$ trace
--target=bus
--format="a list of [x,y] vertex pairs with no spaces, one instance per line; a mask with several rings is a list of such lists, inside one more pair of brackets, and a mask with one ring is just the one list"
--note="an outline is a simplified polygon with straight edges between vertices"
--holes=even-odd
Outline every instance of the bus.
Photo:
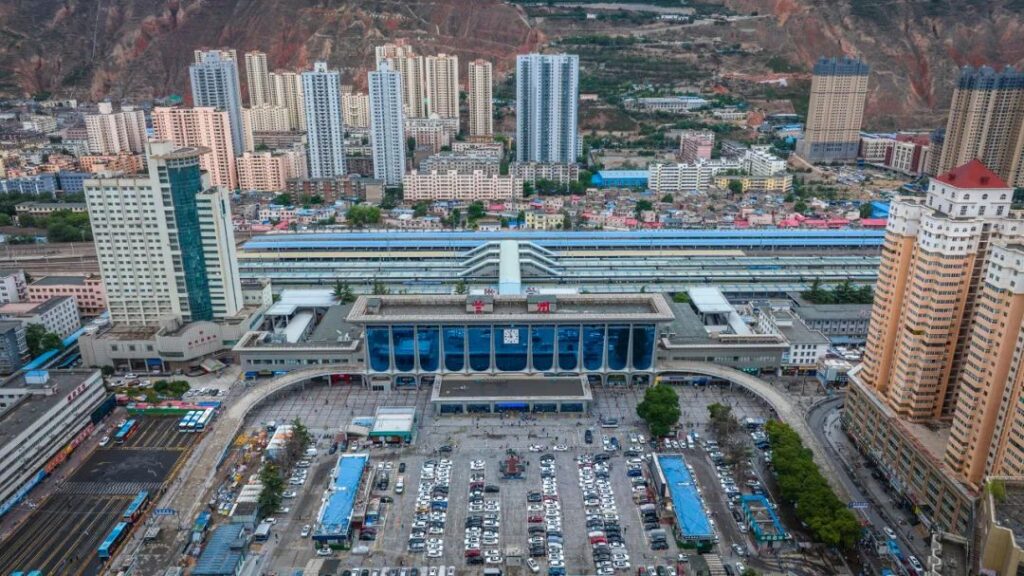
[[102,542],[98,550],[98,555],[101,560],[109,560],[118,546],[127,536],[129,531],[127,522],[119,522]]
[[120,444],[125,442],[125,440],[133,434],[137,428],[137,420],[131,419],[119,428],[119,429],[115,435],[115,442]]
[[149,491],[140,491],[124,512],[122,516],[122,521],[129,523],[134,523],[138,521],[149,501]]
[[202,411],[197,410],[190,419],[188,426],[188,432],[197,432],[198,422],[202,415]]
[[179,421],[178,428],[180,432],[187,432],[189,423],[196,413],[198,411],[188,411]]
[[204,410],[198,418],[196,425],[196,431],[201,433],[210,422],[212,418],[214,412],[212,408],[210,409]]

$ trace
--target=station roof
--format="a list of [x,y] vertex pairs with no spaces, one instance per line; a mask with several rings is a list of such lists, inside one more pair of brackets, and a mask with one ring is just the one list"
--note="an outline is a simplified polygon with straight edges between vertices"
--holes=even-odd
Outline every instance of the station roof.
[[293,305],[300,308],[305,307],[309,308],[314,307],[327,307],[333,305],[335,302],[332,289],[286,289],[281,291],[277,304],[286,305]]
[[376,412],[372,429],[369,434],[372,436],[386,436],[411,433],[415,424],[416,407],[379,407]]
[[[629,294],[599,295],[594,294],[552,295],[544,301],[549,302],[548,312],[530,311],[529,296],[493,296],[493,306],[486,306],[487,297],[430,295],[404,296],[359,296],[347,318],[349,323],[360,324],[426,323],[453,322],[473,324],[559,322],[667,322],[674,318],[664,296],[656,293]],[[482,311],[476,312],[473,308],[478,302]]]
[[735,309],[728,301],[723,294],[717,287],[708,286],[692,287],[687,292],[693,304],[699,312],[707,314],[726,314],[731,312]]

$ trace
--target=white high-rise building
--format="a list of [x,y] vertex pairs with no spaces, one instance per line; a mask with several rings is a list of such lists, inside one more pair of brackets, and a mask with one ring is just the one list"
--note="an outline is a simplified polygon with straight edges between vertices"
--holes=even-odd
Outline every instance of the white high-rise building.
[[179,317],[186,321],[210,320],[233,316],[243,307],[243,301],[238,273],[228,194],[225,189],[210,186],[209,176],[201,171],[199,160],[205,150],[193,147],[180,148],[167,141],[153,141],[148,156],[148,177],[87,179],[84,185],[96,250],[106,291],[111,320],[120,324],[153,326],[170,317]]
[[428,118],[434,114],[442,118],[459,118],[459,65],[457,55],[440,54],[424,57],[425,72],[424,76],[425,108],[425,113]]
[[266,53],[258,51],[245,53],[245,62],[249,101],[251,107],[261,106],[271,103],[271,90]]
[[234,57],[234,50],[212,50],[210,51],[196,51],[196,63],[189,67],[193,104],[197,107],[213,107],[228,112],[234,154],[239,156],[244,150],[243,123],[241,108],[241,97],[237,61]]
[[405,139],[402,94],[402,78],[399,72],[392,70],[387,61],[380,64],[377,70],[369,73],[369,85],[371,128],[371,142],[373,154],[374,178],[381,180],[387,185],[392,186],[400,184],[405,170],[406,143]]
[[336,70],[328,70],[326,62],[315,62],[313,70],[302,73],[302,86],[305,105],[307,140],[309,159],[308,168],[312,178],[332,178],[342,176],[346,173],[344,147],[344,127],[342,122],[340,73]]
[[85,118],[89,150],[92,154],[114,155],[124,153],[140,154],[144,152],[147,138],[145,116],[143,110],[137,110],[130,106],[123,106],[120,112],[114,113],[110,102],[101,102],[98,106],[98,114],[88,114]]
[[565,54],[530,54],[517,56],[516,79],[516,97],[517,101],[516,160],[520,162],[575,163],[580,150],[578,127],[578,103],[579,61],[578,56]]
[[469,136],[488,137],[493,136],[493,89],[492,66],[491,62],[477,59],[469,63],[467,79],[468,96]]
[[304,107],[304,99],[302,89],[302,79],[300,74],[293,72],[275,72],[269,74],[271,90],[271,103],[276,106],[282,106],[288,108],[291,130],[306,131],[306,119]]

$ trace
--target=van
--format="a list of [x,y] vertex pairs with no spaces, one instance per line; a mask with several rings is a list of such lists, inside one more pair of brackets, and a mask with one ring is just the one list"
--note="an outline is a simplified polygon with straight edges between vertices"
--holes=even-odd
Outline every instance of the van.
[[305,456],[310,458],[315,457],[319,454],[316,448],[308,448],[305,452]]
[[501,569],[491,567],[493,568],[485,568],[483,572],[483,576],[503,576],[503,573]]
[[402,494],[404,491],[404,476],[399,476],[396,482],[395,487],[395,494]]

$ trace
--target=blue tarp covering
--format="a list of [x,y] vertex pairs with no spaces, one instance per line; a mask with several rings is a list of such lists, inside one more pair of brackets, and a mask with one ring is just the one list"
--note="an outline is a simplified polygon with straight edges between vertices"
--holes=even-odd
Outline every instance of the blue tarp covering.
[[335,476],[330,495],[321,510],[318,520],[318,527],[313,538],[324,539],[332,539],[343,538],[347,536],[360,481],[368,459],[366,454],[341,455],[337,466]]
[[671,496],[678,526],[684,539],[707,539],[714,538],[714,533],[709,522],[706,511],[693,479],[688,470],[682,456],[674,455],[658,456],[659,464],[665,477]]
[[245,549],[243,535],[245,529],[243,524],[225,524],[216,528],[208,540],[191,574],[198,576],[232,576],[238,573],[239,567],[245,557]]
[[871,201],[871,218],[887,218],[889,214],[890,203],[881,201]]

